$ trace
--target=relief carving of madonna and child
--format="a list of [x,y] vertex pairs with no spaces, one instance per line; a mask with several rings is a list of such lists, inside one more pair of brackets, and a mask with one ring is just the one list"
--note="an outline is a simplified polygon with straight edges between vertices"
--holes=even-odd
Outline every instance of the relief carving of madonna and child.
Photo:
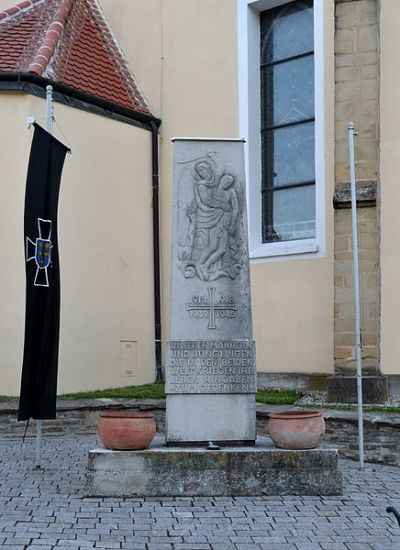
[[178,197],[179,225],[178,255],[182,272],[186,278],[197,278],[203,281],[212,281],[222,277],[235,278],[244,264],[243,251],[240,240],[242,233],[239,229],[243,222],[242,215],[242,203],[238,189],[237,177],[233,174],[218,167],[210,153],[192,161],[182,162],[183,168]]

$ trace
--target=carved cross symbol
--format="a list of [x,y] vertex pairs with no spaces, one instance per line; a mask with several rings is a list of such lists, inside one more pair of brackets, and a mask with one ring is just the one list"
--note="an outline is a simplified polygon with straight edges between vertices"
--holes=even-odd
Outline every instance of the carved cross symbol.
[[215,288],[213,287],[208,288],[209,298],[208,303],[196,304],[190,303],[186,305],[187,311],[208,311],[209,320],[208,329],[216,329],[215,320],[215,311],[237,311],[237,307],[233,304],[215,304]]

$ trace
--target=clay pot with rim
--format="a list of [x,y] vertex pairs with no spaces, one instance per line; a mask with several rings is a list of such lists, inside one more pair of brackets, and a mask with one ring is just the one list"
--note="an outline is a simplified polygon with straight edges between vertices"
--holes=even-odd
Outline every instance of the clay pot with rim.
[[156,430],[154,415],[149,413],[127,412],[109,412],[101,413],[97,430],[100,438],[105,448],[115,450],[141,450],[147,448],[155,436]]
[[323,412],[318,410],[305,410],[292,410],[273,412],[269,414],[268,432],[271,438],[277,447],[285,449],[311,449],[317,447],[322,440],[325,433],[325,422],[323,416]]

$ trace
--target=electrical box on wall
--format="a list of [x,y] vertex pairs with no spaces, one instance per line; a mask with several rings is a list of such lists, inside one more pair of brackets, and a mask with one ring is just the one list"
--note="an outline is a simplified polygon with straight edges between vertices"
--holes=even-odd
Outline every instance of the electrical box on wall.
[[137,372],[137,341],[121,340],[120,343],[120,358],[121,372],[121,376],[127,377],[136,376]]

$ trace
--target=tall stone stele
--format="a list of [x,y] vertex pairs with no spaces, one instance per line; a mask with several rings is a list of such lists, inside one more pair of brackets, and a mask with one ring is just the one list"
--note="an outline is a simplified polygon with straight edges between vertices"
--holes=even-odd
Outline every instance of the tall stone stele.
[[167,346],[166,385],[167,400],[166,439],[168,444],[209,442],[254,442],[256,438],[255,394],[256,388],[255,346],[253,341],[250,296],[249,266],[243,140],[221,139],[181,139],[175,138],[174,180],[172,268],[170,322],[170,339]]

